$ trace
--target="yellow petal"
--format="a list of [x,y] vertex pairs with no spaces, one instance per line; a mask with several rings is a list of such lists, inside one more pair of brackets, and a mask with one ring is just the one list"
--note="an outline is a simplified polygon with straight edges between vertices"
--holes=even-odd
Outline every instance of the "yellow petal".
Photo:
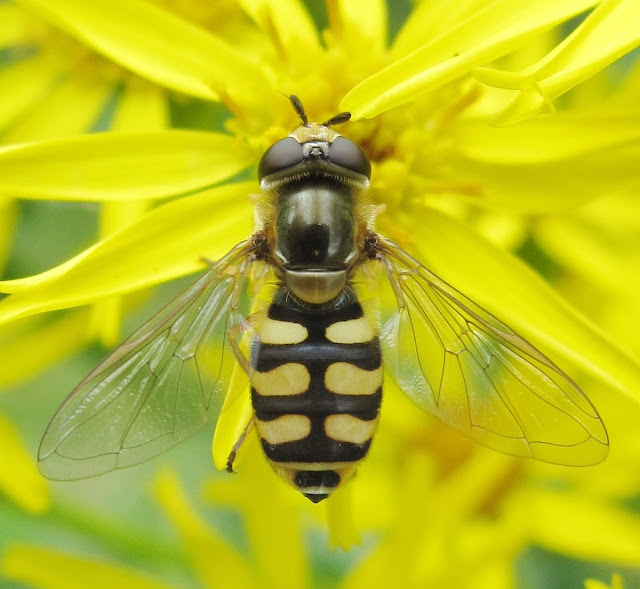
[[102,562],[94,559],[70,555],[64,552],[14,543],[5,548],[0,569],[2,576],[8,579],[43,589],[112,589],[116,587],[120,589],[170,589],[175,586],[151,579],[122,565]]
[[[507,553],[503,555],[498,555],[498,562],[492,562],[482,563],[482,568],[477,573],[472,574],[470,589],[511,589],[517,586],[517,581],[512,558],[513,555]],[[483,539],[476,539],[481,542]]]
[[459,120],[452,129],[453,135],[458,144],[458,149],[464,156],[474,160],[506,164],[540,163],[557,161],[575,156],[597,153],[605,159],[608,150],[628,143],[640,141],[640,109],[612,109],[604,107],[596,111],[570,111],[560,112],[551,117],[541,117],[510,128],[497,128],[488,126],[485,120]]
[[8,387],[34,377],[41,371],[55,364],[62,359],[76,351],[86,344],[86,334],[89,317],[88,311],[84,309],[66,315],[44,325],[36,326],[0,340],[0,356],[3,362],[3,368],[0,372],[0,387]]
[[598,196],[619,192],[637,185],[640,180],[640,170],[636,164],[640,155],[640,111],[635,109],[615,111],[560,113],[507,128],[492,128],[482,121],[459,121],[454,129],[459,157],[453,160],[447,178],[452,185],[475,186],[477,195],[468,198],[475,204],[522,212],[536,213],[555,211],[572,208]]
[[223,255],[236,243],[249,235],[252,221],[251,210],[246,195],[257,190],[254,183],[242,183],[222,187],[177,200],[156,209],[132,225],[104,240],[61,266],[34,277],[0,283],[0,291],[20,291],[0,302],[0,323],[39,312],[86,304],[101,298],[127,292],[176,277],[203,268],[202,256],[215,259]]
[[485,0],[458,0],[454,3],[438,2],[421,2],[416,4],[395,39],[391,49],[391,55],[393,59],[398,59],[419,48],[447,31],[452,29],[471,16],[480,9],[486,6]]
[[126,84],[118,101],[110,129],[121,132],[141,132],[154,131],[170,127],[170,114],[166,91],[153,85],[133,79]]
[[550,53],[535,64],[518,72],[504,72],[487,68],[480,68],[473,73],[481,82],[497,87],[520,90],[520,94],[499,114],[491,122],[497,125],[512,124],[544,112],[554,111],[551,101],[590,77],[633,49],[640,44],[640,10],[636,0],[606,0],[597,7],[577,29]]
[[[272,36],[276,48],[283,50],[289,58],[309,60],[313,54],[320,50],[320,44],[316,28],[304,4],[298,0],[238,0],[241,6],[261,28],[267,34]],[[304,51],[299,50],[304,46]]]
[[232,137],[226,134],[176,130],[151,133],[105,133],[0,149],[0,194],[25,198],[67,200],[135,200],[177,195],[206,187],[231,177],[249,165],[252,159],[247,150]]
[[541,32],[585,10],[594,4],[596,0],[538,0],[534,2],[514,2],[510,0],[496,0],[439,37],[428,42],[419,49],[365,80],[350,91],[341,102],[340,109],[351,112],[354,120],[362,117],[371,118],[393,107],[401,105],[468,73],[478,66],[489,62],[514,50]]
[[87,340],[94,339],[98,341],[106,348],[115,347],[121,340],[121,325],[123,313],[121,297],[114,297],[96,302],[92,307],[92,313],[84,327]]
[[[599,288],[604,288],[623,295],[628,294],[632,301],[640,290],[640,278],[634,269],[640,266],[640,248],[633,245],[637,240],[637,229],[627,226],[623,218],[615,229],[607,229],[585,215],[544,218],[534,229],[536,239],[541,246],[565,267],[590,281]],[[620,199],[599,199],[587,206],[594,212],[605,209],[607,203],[621,212],[621,217],[637,215],[636,207],[624,207],[625,203]],[[633,194],[633,198],[637,203],[637,197]]]
[[29,15],[15,5],[4,2],[0,4],[0,23],[2,23],[2,27],[0,27],[0,49],[24,43],[28,40],[27,34],[29,30]]
[[3,131],[35,106],[48,92],[61,72],[59,61],[44,53],[18,63],[5,66],[0,71],[0,88],[11,88],[11,91],[0,92],[0,131]]
[[41,513],[47,510],[49,506],[49,491],[46,482],[37,470],[34,459],[25,446],[17,431],[7,419],[0,415],[0,447],[2,451],[0,458],[0,489],[21,507],[25,510],[32,513]]
[[[414,574],[416,561],[424,560],[423,538],[431,536],[440,539],[441,528],[434,529],[432,525],[432,514],[440,512],[438,503],[426,500],[430,495],[435,474],[433,465],[426,454],[421,452],[406,452],[402,457],[402,468],[395,471],[393,478],[397,478],[396,493],[393,500],[395,517],[389,532],[383,535],[374,552],[367,559],[362,559],[351,570],[341,586],[345,589],[358,589],[368,587],[440,587],[439,583],[425,582],[415,582]],[[431,546],[429,551],[429,567],[433,570],[444,565],[445,554]],[[444,583],[443,587],[452,586]]]
[[88,132],[100,114],[113,90],[112,84],[106,81],[78,76],[73,76],[55,85],[48,95],[30,110],[28,114],[10,128],[3,136],[3,142],[7,144],[58,138]]
[[[123,312],[122,305],[123,301],[122,297],[113,297],[96,302],[93,306],[91,316],[86,327],[86,339],[97,339],[107,348],[115,346],[120,340],[120,328]],[[121,202],[108,202],[102,203],[100,211],[99,234],[103,239],[130,225],[145,214],[150,208],[150,201],[123,201]]]
[[[154,131],[168,127],[170,118],[167,99],[164,90],[133,77],[121,93],[111,125],[112,129],[119,131],[133,131],[137,132]],[[120,329],[123,301],[121,297],[116,297],[97,302],[93,307],[87,335],[98,339],[107,348],[115,346],[120,339]],[[138,200],[119,202],[106,202],[101,204],[99,234],[102,239],[128,226],[149,210],[150,206],[149,201]]]
[[216,99],[220,92],[232,96],[254,93],[269,84],[260,69],[250,63],[225,43],[202,29],[144,0],[96,0],[92,2],[78,2],[74,0],[18,0],[18,3],[36,11],[51,22],[110,58],[140,75],[169,88],[206,99]]
[[245,457],[242,467],[233,479],[217,477],[205,486],[206,498],[215,504],[232,505],[237,508],[243,516],[246,532],[253,556],[252,568],[264,587],[306,587],[308,572],[305,549],[299,524],[300,520],[298,512],[295,508],[303,499],[298,492],[283,483],[267,464],[254,431],[248,436],[243,445]]
[[153,488],[156,499],[178,530],[200,577],[207,587],[235,587],[246,589],[259,586],[248,564],[242,556],[214,532],[205,522],[192,505],[174,473],[164,470],[158,475]]
[[[414,253],[424,265],[519,333],[568,372],[567,362],[577,366],[609,385],[614,386],[637,403],[640,398],[640,367],[593,325],[551,289],[542,279],[516,258],[481,239],[466,226],[443,214],[432,210],[426,210],[420,219],[419,240],[415,242]],[[597,407],[599,400],[591,397]]]
[[553,550],[570,557],[591,561],[605,561],[622,565],[633,566],[640,566],[640,518],[633,512],[599,502],[576,492],[572,493],[559,493],[538,489],[534,491],[529,491],[518,497],[518,505],[522,515],[526,514],[533,542],[549,550]]
[[[246,466],[238,473],[237,478],[243,477],[249,491],[245,496],[248,500],[242,506],[248,538],[255,558],[256,568],[260,573],[260,578],[266,580],[265,585],[273,587],[303,587],[307,585],[307,563],[298,514],[293,508],[296,502],[303,499],[294,490],[287,487],[276,477],[267,464],[255,434],[248,438],[245,450],[247,457]],[[274,534],[277,534],[278,541],[274,543]]]
[[[219,471],[227,468],[227,462],[230,455],[253,416],[252,408],[246,382],[247,378],[242,369],[237,365],[234,370],[227,394],[217,422],[212,443],[212,455],[214,464]],[[234,463],[234,470],[242,467],[239,459],[243,453],[239,452]]]
[[383,0],[335,0],[328,3],[331,30],[335,35],[346,47],[363,55],[379,54],[386,48],[387,38],[387,5]]
[[349,483],[336,490],[327,498],[326,503],[327,522],[329,531],[329,539],[330,547],[339,547],[346,551],[355,545],[359,545],[361,541],[358,531],[354,525],[352,503],[353,505],[352,484]]

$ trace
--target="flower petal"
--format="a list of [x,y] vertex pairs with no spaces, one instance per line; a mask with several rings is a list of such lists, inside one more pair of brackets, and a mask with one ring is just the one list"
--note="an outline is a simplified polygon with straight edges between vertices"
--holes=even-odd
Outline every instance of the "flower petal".
[[248,589],[259,586],[246,560],[234,549],[214,532],[199,515],[190,502],[176,475],[168,471],[162,471],[154,483],[155,498],[178,529],[199,576],[207,587],[237,587]]
[[534,492],[525,492],[518,499],[520,512],[528,514],[533,542],[547,549],[559,552],[564,555],[589,561],[603,561],[630,566],[640,566],[640,519],[637,514],[592,499],[578,493],[560,493],[538,489]]
[[[627,222],[627,219],[640,219],[640,208],[637,195],[633,194],[627,198],[615,197],[608,199],[598,199],[579,210],[575,216],[544,217],[534,228],[535,238],[539,245],[567,269],[590,282],[599,289],[607,289],[613,293],[629,297],[630,302],[635,300],[640,289],[640,278],[634,269],[640,267],[640,245],[638,228]],[[618,213],[617,226],[607,227],[601,220]],[[623,309],[621,303],[612,303],[619,311]]]
[[38,373],[86,345],[86,333],[89,316],[87,310],[83,309],[42,325],[36,326],[0,340],[0,356],[3,360],[3,369],[0,373],[0,388],[7,388],[21,382],[35,377]]
[[1,564],[0,573],[8,579],[43,589],[110,589],[117,587],[121,589],[170,589],[174,586],[150,578],[121,565],[102,562],[95,559],[69,555],[60,551],[14,543],[5,548]]
[[510,0],[497,0],[487,5],[449,31],[427,43],[417,50],[363,81],[349,92],[342,100],[339,109],[351,112],[353,119],[373,117],[391,108],[413,100],[422,94],[469,73],[476,67],[489,62],[512,51],[539,33],[585,10],[594,4],[597,0],[538,0],[534,2],[514,2]]
[[543,117],[505,128],[493,128],[479,120],[459,120],[452,129],[456,142],[456,155],[446,173],[446,181],[453,186],[474,186],[476,195],[468,198],[475,204],[520,212],[535,213],[551,212],[575,207],[597,196],[619,192],[640,185],[640,171],[636,165],[640,152],[640,110],[612,110],[556,113],[553,117]]
[[329,543],[332,548],[339,547],[345,551],[350,550],[352,546],[361,544],[360,536],[354,524],[353,515],[353,494],[352,484],[346,484],[333,492],[326,501],[327,522],[329,530]]
[[154,131],[170,127],[170,116],[167,92],[157,86],[146,83],[142,83],[136,79],[132,79],[125,86],[118,102],[110,128],[115,131],[128,132],[139,132]]
[[615,387],[636,402],[640,401],[640,367],[593,325],[556,294],[543,280],[520,261],[475,235],[467,226],[437,211],[426,209],[413,233],[421,236],[414,244],[417,256],[425,266],[507,324],[562,367],[570,362],[607,384]]
[[103,54],[140,75],[169,88],[207,99],[217,99],[220,92],[229,96],[246,95],[268,83],[260,69],[250,63],[220,39],[161,8],[142,0],[95,0],[91,2],[78,2],[74,0],[16,0],[20,4],[35,10],[42,16],[72,35],[87,43]]
[[0,133],[6,129],[23,115],[31,110],[48,92],[61,72],[60,65],[56,60],[45,54],[41,54],[16,64],[7,65],[0,70],[0,88],[11,88],[10,92],[0,92]]
[[[170,117],[168,103],[165,90],[132,77],[121,93],[111,124],[111,128],[118,131],[132,131],[139,132],[154,131],[168,127]],[[123,300],[120,296],[100,301],[94,304],[88,330],[89,337],[97,337],[106,348],[115,346],[120,339],[120,330]],[[149,210],[151,203],[146,200],[103,202],[100,211],[100,237],[105,238],[131,224]]]
[[550,53],[535,64],[518,72],[505,72],[487,68],[479,68],[474,73],[477,79],[488,85],[520,91],[519,95],[500,113],[490,121],[497,125],[506,125],[521,121],[544,112],[552,112],[554,108],[551,101],[590,77],[633,49],[640,44],[640,9],[636,0],[606,0],[597,7],[577,29]]
[[0,415],[0,448],[2,448],[2,459],[0,463],[0,489],[25,510],[32,513],[43,513],[49,506],[49,492],[46,482],[39,473],[31,455],[20,438],[18,432],[7,419]]
[[[253,434],[246,437],[243,447],[246,460],[232,482],[216,478],[206,485],[205,496],[215,504],[231,504],[239,508],[243,516],[248,540],[254,557],[252,567],[262,587],[307,587],[308,567],[298,513],[294,506],[301,501],[299,494],[283,483],[267,464],[257,436]],[[277,531],[277,542],[274,542],[274,531]]]
[[[123,312],[123,297],[111,297],[96,302],[93,306],[91,316],[85,327],[87,339],[98,339],[107,348],[115,346],[120,340],[120,331]],[[102,203],[100,211],[100,238],[105,238],[130,225],[145,214],[150,208],[150,201],[122,201],[118,202],[108,202]]]
[[3,143],[7,144],[66,137],[90,131],[104,107],[114,88],[110,82],[103,80],[91,79],[78,76],[72,76],[56,84],[49,94],[29,111],[28,116],[23,117],[3,135]]
[[203,188],[229,178],[248,166],[253,158],[242,144],[227,134],[176,130],[151,133],[106,133],[44,142],[0,149],[0,194],[25,198],[67,200],[118,200],[156,198],[176,195]]
[[2,27],[0,27],[0,49],[28,42],[27,34],[29,29],[29,15],[15,5],[4,2],[0,4],[0,23],[2,23]]
[[551,162],[582,155],[596,153],[604,157],[609,149],[626,144],[640,141],[640,109],[611,109],[603,108],[596,111],[571,111],[559,112],[551,117],[540,117],[522,124],[503,129],[488,126],[485,120],[458,120],[452,130],[459,149],[466,157],[476,160],[505,164],[515,164]]
[[39,312],[82,305],[104,297],[123,293],[173,278],[203,268],[202,255],[214,259],[223,255],[240,240],[250,234],[252,217],[247,195],[257,188],[254,183],[240,183],[214,189],[169,203],[154,210],[135,223],[106,239],[64,264],[45,273],[33,277],[0,283],[0,290],[17,292],[0,302],[0,323]]
[[253,417],[253,412],[250,400],[250,395],[247,385],[247,377],[243,370],[236,364],[216,426],[212,443],[212,455],[214,464],[218,470],[226,470],[228,460],[234,448],[237,454],[233,467],[236,471],[242,454],[239,448],[235,448],[235,444],[239,441],[245,429]]
[[416,4],[395,39],[391,49],[391,55],[394,60],[404,56],[426,44],[429,40],[434,39],[449,30],[454,28],[486,5],[486,0],[458,0],[454,3],[436,2],[421,2]]
[[[309,60],[310,54],[314,54],[321,50],[317,30],[304,4],[298,0],[238,0],[241,6],[262,29],[267,35],[275,36],[274,41],[275,45],[286,53],[289,58]],[[300,47],[304,47],[304,51],[300,51]]]
[[329,13],[332,33],[345,45],[363,55],[378,55],[386,48],[387,40],[387,4],[382,0],[337,0],[333,2],[328,2]]

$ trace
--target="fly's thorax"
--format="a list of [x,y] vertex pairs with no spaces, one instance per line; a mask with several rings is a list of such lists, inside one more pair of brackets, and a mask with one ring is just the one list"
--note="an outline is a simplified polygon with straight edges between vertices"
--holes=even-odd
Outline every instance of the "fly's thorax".
[[299,300],[283,285],[275,295],[267,315],[256,328],[257,336],[251,355],[252,370],[251,383],[256,430],[267,458],[278,474],[313,501],[319,501],[352,476],[358,464],[367,455],[377,424],[382,392],[382,362],[376,327],[367,318],[353,290],[347,285],[337,299],[326,305],[309,305]]
[[352,190],[347,186],[327,178],[320,177],[312,180],[293,182],[281,187],[278,196],[275,232],[276,236],[276,255],[288,269],[296,270],[315,269],[344,269],[355,256],[356,248],[355,204]]
[[335,298],[345,286],[350,268],[360,255],[357,242],[354,196],[351,188],[330,178],[317,177],[302,181],[289,183],[280,187],[277,203],[277,215],[275,223],[275,243],[274,258],[280,262],[284,281],[298,297],[310,303],[319,304]]

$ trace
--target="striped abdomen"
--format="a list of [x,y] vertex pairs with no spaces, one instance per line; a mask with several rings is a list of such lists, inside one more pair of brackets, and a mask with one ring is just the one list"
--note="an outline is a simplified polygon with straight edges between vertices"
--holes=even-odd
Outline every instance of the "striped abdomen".
[[256,427],[266,456],[279,474],[314,502],[324,499],[341,483],[349,479],[368,450],[377,424],[382,391],[382,369],[379,342],[352,289],[348,286],[331,306],[301,304],[282,286],[274,298],[266,317],[258,329],[259,338],[252,351],[252,398]]

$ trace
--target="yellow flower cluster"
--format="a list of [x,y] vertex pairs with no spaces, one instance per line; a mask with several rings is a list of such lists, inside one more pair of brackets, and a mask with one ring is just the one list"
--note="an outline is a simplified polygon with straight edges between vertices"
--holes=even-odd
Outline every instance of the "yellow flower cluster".
[[[613,577],[612,589],[640,582],[640,515],[633,503],[640,491],[640,442],[637,435],[640,368],[633,354],[639,354],[640,182],[640,65],[634,55],[618,61],[640,44],[640,7],[635,0],[418,1],[407,15],[385,0],[327,0],[326,5],[296,0],[86,0],[4,0],[0,6],[0,269],[7,266],[0,316],[0,578],[42,588],[299,587],[377,587],[499,589],[549,586],[551,553],[566,557],[560,572],[575,579]],[[378,229],[417,256],[427,267],[516,330],[579,382],[602,416],[611,437],[611,456],[602,466],[575,470],[507,457],[478,446],[421,413],[388,381],[378,439],[355,481],[318,508],[304,504],[269,471],[253,439],[243,451],[237,476],[208,476],[187,451],[179,455],[181,475],[152,461],[137,474],[51,487],[38,475],[32,455],[47,414],[25,419],[17,393],[39,401],[64,391],[28,392],[32,378],[42,387],[52,370],[93,339],[112,347],[119,339],[121,321],[140,301],[126,294],[202,269],[202,257],[217,259],[251,232],[253,213],[249,195],[259,191],[253,170],[264,149],[296,127],[295,115],[281,93],[299,95],[312,119],[325,120],[343,110],[353,113],[344,133],[363,146],[373,165],[371,193],[379,212]],[[67,252],[44,271],[18,250],[26,238],[44,252],[66,238],[64,225],[43,236],[29,229],[30,211],[87,206],[97,213],[92,246]],[[232,410],[219,422],[213,456],[220,465],[239,429]],[[144,509],[115,505],[124,498],[138,497]],[[587,589],[606,587],[600,581],[586,580]],[[353,551],[327,551],[327,544]],[[57,312],[48,322],[37,315]]]

